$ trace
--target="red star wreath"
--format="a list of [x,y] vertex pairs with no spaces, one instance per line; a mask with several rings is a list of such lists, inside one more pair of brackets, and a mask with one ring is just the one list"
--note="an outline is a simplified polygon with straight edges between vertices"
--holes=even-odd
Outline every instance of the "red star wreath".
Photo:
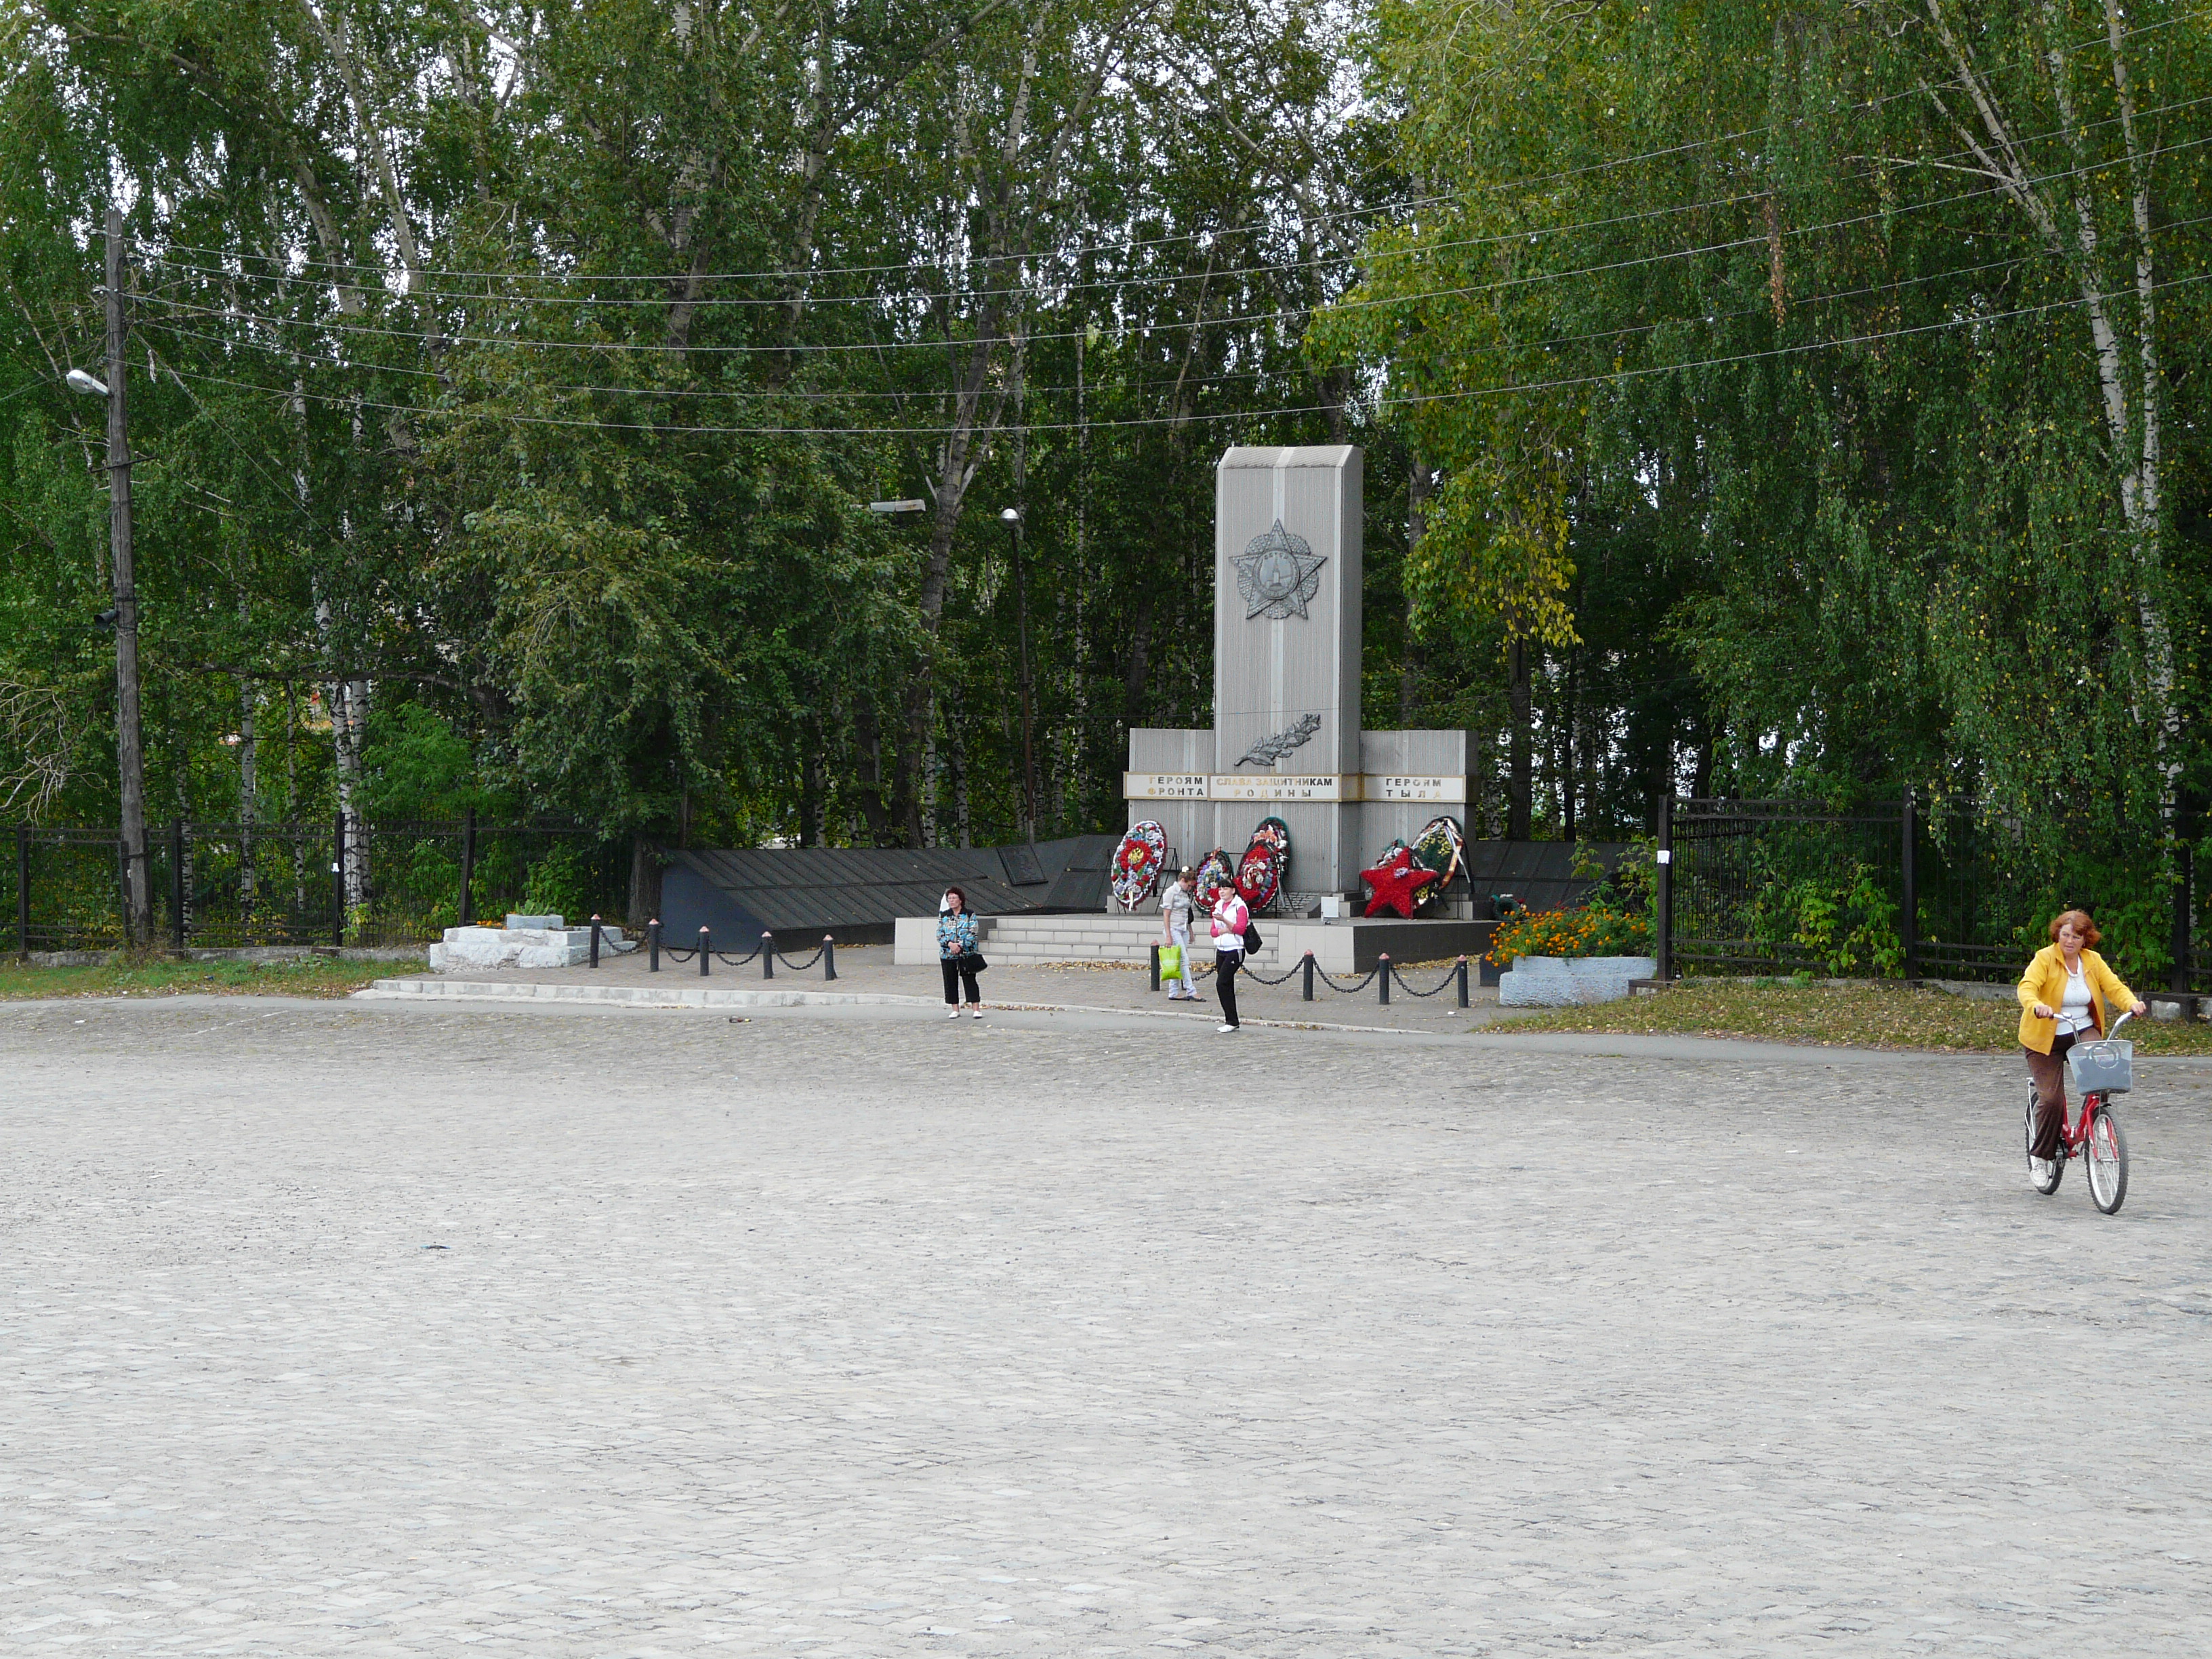
[[1409,921],[1425,885],[1440,879],[1439,872],[1418,866],[1410,848],[1401,846],[1393,848],[1377,866],[1360,872],[1361,879],[1370,886],[1373,894],[1365,911],[1366,917],[1373,917],[1392,909]]

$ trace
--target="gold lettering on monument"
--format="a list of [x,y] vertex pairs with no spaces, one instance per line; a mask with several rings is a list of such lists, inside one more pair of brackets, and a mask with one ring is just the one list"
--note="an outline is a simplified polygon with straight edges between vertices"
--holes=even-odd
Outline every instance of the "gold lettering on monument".
[[1182,799],[1202,800],[1209,798],[1209,775],[1169,775],[1125,773],[1125,799]]

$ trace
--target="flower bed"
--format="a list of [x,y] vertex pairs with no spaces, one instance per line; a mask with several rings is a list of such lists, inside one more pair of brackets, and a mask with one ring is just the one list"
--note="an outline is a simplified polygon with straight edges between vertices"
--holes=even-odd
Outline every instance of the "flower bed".
[[[1653,950],[1653,862],[1650,844],[1638,842],[1579,908],[1524,913],[1502,921],[1492,939],[1487,960],[1503,969],[1522,957],[1644,957]],[[1578,848],[1575,866],[1576,875],[1597,877],[1602,869],[1586,848]]]
[[1488,953],[1491,962],[1507,968],[1522,957],[1569,957],[1639,956],[1649,953],[1652,933],[1647,919],[1592,904],[1578,909],[1528,913],[1499,925]]

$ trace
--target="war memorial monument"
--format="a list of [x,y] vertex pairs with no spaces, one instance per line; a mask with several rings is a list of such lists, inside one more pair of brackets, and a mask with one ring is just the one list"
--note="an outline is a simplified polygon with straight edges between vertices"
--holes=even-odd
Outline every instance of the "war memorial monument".
[[[1465,817],[1472,743],[1465,731],[1369,730],[1361,708],[1363,535],[1362,452],[1355,447],[1230,447],[1217,465],[1213,650],[1214,721],[1208,730],[1132,729],[1124,791],[1131,824],[1154,820],[1185,863],[1219,848],[1234,861],[1268,817],[1287,828],[1289,846],[1279,906],[1291,956],[1311,947],[1327,966],[1370,965],[1379,950],[1400,960],[1480,949],[1483,935],[1460,905],[1433,902],[1413,920],[1358,916],[1361,876],[1395,842],[1410,843],[1437,817]],[[1305,941],[1307,927],[1326,927],[1327,937]]]

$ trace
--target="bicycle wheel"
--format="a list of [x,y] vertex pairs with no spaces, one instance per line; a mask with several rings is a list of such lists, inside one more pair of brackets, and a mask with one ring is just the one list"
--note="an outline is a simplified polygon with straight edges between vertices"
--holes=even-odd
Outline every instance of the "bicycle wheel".
[[2126,1196],[2130,1164],[2125,1136],[2115,1115],[2107,1105],[2100,1104],[2094,1110],[2084,1150],[2087,1164],[2087,1174],[2094,1202],[2101,1212],[2108,1215],[2118,1212]]
[[2035,1091],[2032,1088],[2028,1096],[2025,1118],[2025,1140],[2031,1184],[2039,1194],[2049,1196],[2057,1191],[2066,1166],[2064,1158],[2047,1160],[2036,1158],[2032,1152],[2036,1140],[2038,1102]]

